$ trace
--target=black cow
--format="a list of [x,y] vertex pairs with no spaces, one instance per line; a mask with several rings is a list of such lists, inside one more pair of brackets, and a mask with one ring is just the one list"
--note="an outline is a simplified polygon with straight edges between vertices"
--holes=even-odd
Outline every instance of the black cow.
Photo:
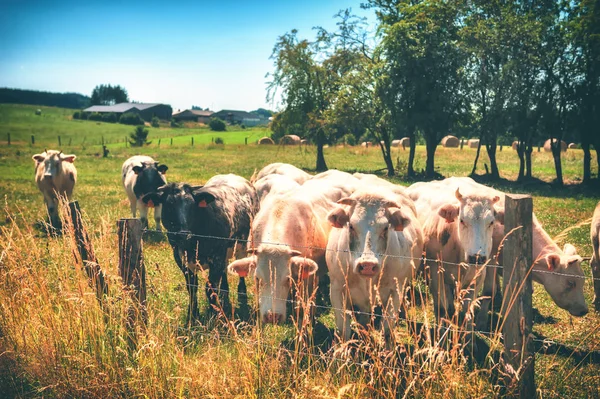
[[[231,309],[228,293],[229,289],[226,273],[227,261],[237,240],[244,240],[248,238],[251,222],[258,209],[258,201],[254,188],[246,179],[232,174],[214,176],[203,186],[193,186],[183,183],[172,183],[161,187],[155,192],[143,196],[143,201],[163,205],[163,225],[168,231],[168,237],[177,264],[184,274],[189,295],[188,320],[193,320],[199,316],[197,298],[198,279],[197,274],[199,269],[209,268],[209,280],[206,285],[206,293],[211,309],[218,304],[228,313]],[[245,294],[245,283],[241,278],[237,294]],[[243,250],[246,246],[239,243],[236,249]],[[220,288],[218,296],[216,287]]]

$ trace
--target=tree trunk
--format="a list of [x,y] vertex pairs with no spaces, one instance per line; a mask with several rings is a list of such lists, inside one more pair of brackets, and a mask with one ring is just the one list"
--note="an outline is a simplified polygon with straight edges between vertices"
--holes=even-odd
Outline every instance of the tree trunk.
[[476,155],[471,173],[470,175],[475,175],[478,161],[480,155],[480,151],[483,140],[483,129],[480,133],[479,138],[479,143],[477,148]]
[[328,168],[325,161],[323,150],[325,139],[323,131],[320,128],[317,134],[317,148],[316,171],[319,172],[323,172],[328,170]]
[[380,145],[382,152],[383,157],[386,165],[387,171],[387,177],[391,177],[395,175],[395,172],[393,162],[391,156],[391,152],[389,140],[384,140],[384,141],[383,145],[380,141]]
[[582,148],[584,153],[583,166],[583,182],[584,184],[588,184],[591,180],[591,157],[590,146],[589,141],[588,143],[587,140],[582,142]]
[[416,146],[414,128],[411,128],[408,133],[408,135],[410,143],[410,148],[408,161],[407,172],[408,177],[414,177],[415,175],[414,166],[414,162]]
[[522,182],[525,177],[525,144],[519,141],[517,145],[517,152],[519,159],[519,172],[518,176],[517,181]]
[[426,151],[427,155],[426,164],[426,177],[431,178],[435,177],[435,167],[434,159],[437,146],[437,142],[435,134],[430,133],[426,135]]
[[490,162],[491,172],[492,179],[497,180],[500,178],[498,166],[496,158],[496,151],[497,147],[496,138],[492,139],[494,140],[487,140],[491,142],[490,143],[486,143],[486,147],[488,154]]
[[556,173],[556,182],[559,186],[563,186],[562,166],[561,161],[561,139],[559,138],[554,141],[555,139],[551,137],[551,146],[554,162]]
[[532,177],[532,160],[531,156],[533,151],[533,147],[530,143],[529,145],[526,145],[525,152],[526,172],[526,178],[531,179]]

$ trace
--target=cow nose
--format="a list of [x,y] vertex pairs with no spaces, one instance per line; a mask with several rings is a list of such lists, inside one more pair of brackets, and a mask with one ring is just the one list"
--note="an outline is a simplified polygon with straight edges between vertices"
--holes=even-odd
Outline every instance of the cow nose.
[[579,312],[580,313],[574,314],[574,315],[578,317],[582,317],[584,316],[589,312],[587,308],[584,309]]
[[265,323],[274,324],[278,324],[280,323],[282,319],[282,315],[278,313],[274,313],[270,311],[265,314],[263,319]]
[[374,276],[379,270],[379,265],[377,261],[375,260],[365,260],[358,262],[357,267],[358,274],[369,277]]
[[468,258],[468,263],[473,264],[482,264],[486,262],[487,258],[486,256],[476,255],[469,255]]

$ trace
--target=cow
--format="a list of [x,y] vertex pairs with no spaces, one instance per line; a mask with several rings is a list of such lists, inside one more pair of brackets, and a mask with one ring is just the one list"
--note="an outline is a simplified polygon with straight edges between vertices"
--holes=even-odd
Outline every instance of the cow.
[[[256,285],[259,291],[259,315],[262,322],[275,324],[283,322],[287,319],[287,303],[291,287],[300,285],[303,280],[309,279],[304,286],[310,294],[322,275],[326,274],[325,251],[328,235],[331,227],[327,220],[327,215],[336,205],[336,201],[350,194],[354,189],[354,185],[345,183],[358,181],[345,172],[332,173],[310,180],[294,190],[269,200],[268,207],[263,207],[257,215],[252,225],[252,238],[248,247],[250,256],[233,262],[228,267],[230,273],[244,277],[251,273],[255,275]],[[341,177],[344,184],[336,180]]]
[[[146,203],[150,201],[163,205],[162,223],[167,230],[168,240],[172,248],[175,261],[185,276],[189,297],[188,320],[193,321],[199,316],[197,298],[198,278],[197,273],[208,268],[208,280],[206,284],[206,293],[211,311],[219,306],[227,313],[231,308],[228,292],[229,288],[226,273],[227,261],[235,251],[237,256],[243,245],[236,245],[237,241],[243,241],[248,238],[251,222],[258,209],[258,201],[255,191],[250,182],[242,177],[232,174],[214,176],[206,182],[204,186],[194,186],[184,183],[171,183],[160,187],[154,192],[145,195],[142,199]],[[245,283],[242,279],[238,287],[238,295],[245,287]]]
[[276,174],[269,174],[252,183],[255,189],[261,206],[266,199],[276,195],[280,195],[297,188],[301,185],[296,181],[286,175]]
[[[559,307],[566,310],[573,316],[581,317],[588,313],[588,307],[585,301],[583,290],[584,286],[584,274],[581,266],[582,258],[578,255],[574,246],[567,244],[562,249],[556,244],[545,230],[533,213],[533,228],[532,232],[533,244],[532,248],[534,263],[532,271],[532,280],[538,283],[542,284],[553,300]],[[451,191],[459,187],[468,187],[473,191],[499,197],[496,206],[503,209],[505,201],[505,193],[479,183],[468,177],[452,177],[438,183]],[[487,273],[483,289],[483,297],[491,297],[498,289],[497,273]],[[497,223],[494,228],[493,235],[493,246],[492,253],[496,254],[505,234],[503,223]],[[478,328],[482,328],[487,320],[487,312],[489,300],[485,299],[482,303],[482,311],[477,323]],[[496,262],[502,264],[501,251]],[[493,269],[500,272],[502,269]]]
[[58,201],[59,197],[64,198],[71,201],[74,188],[77,178],[77,171],[73,163],[76,158],[73,154],[67,155],[55,150],[46,150],[42,153],[33,155],[32,158],[35,162],[35,179],[37,186],[42,193],[52,227],[59,229],[61,224],[58,211]]
[[[421,227],[412,201],[406,196],[379,185],[371,186],[367,185],[362,187],[351,195],[338,201],[338,207],[329,213],[328,220],[333,228],[328,238],[326,261],[330,276],[330,294],[338,333],[344,341],[350,337],[350,318],[346,311],[357,307],[362,315],[372,313],[376,306],[381,306],[387,316],[384,325],[385,337],[389,336],[397,320],[404,296],[404,289],[412,279],[415,268],[419,263],[423,248],[423,237]],[[364,325],[368,320],[363,316],[356,317]]]
[[[473,325],[473,319],[470,307],[471,301],[476,298],[483,285],[486,273],[485,265],[492,253],[493,235],[495,223],[503,223],[504,210],[494,206],[500,200],[499,196],[473,192],[467,187],[459,187],[454,192],[432,181],[432,183],[416,183],[407,189],[408,194],[415,202],[419,219],[422,223],[425,240],[426,263],[430,269],[431,277],[429,283],[434,302],[434,311],[437,319],[455,316],[454,295],[457,289],[471,291],[465,298],[463,308],[459,315],[461,318],[467,315],[466,322],[467,328]],[[461,190],[468,192],[463,195]]]
[[[593,254],[591,262],[592,272],[593,278],[600,279],[600,209],[600,201],[594,210],[591,226],[591,239],[593,250]],[[593,302],[596,311],[600,311],[600,281],[598,280],[594,280],[594,292],[595,294]]]
[[257,181],[262,178],[268,175],[275,174],[285,175],[296,182],[301,185],[312,177],[311,175],[296,167],[290,164],[284,163],[273,163],[266,166],[260,170],[253,181]]
[[158,187],[165,186],[167,182],[165,174],[168,169],[166,165],[157,163],[153,158],[147,156],[137,155],[131,157],[124,162],[122,166],[122,181],[125,191],[130,203],[132,218],[136,217],[137,207],[140,211],[140,218],[144,228],[148,228],[148,207],[154,207],[154,217],[156,224],[156,229],[161,231],[161,204],[155,204],[151,201],[146,204],[141,200],[144,195],[156,191]]

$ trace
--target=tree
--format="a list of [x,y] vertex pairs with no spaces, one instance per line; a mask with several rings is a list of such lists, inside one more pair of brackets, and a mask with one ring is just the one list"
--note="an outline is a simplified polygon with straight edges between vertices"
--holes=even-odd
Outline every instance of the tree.
[[144,145],[148,145],[151,144],[151,141],[147,141],[147,139],[149,132],[144,126],[141,125],[136,127],[136,129],[130,134],[130,138],[129,142],[132,147],[140,147]]
[[127,92],[124,88],[119,85],[114,86],[101,84],[95,87],[92,93],[91,98],[91,105],[112,105],[129,101]]
[[209,125],[210,129],[214,131],[225,131],[226,129],[226,125],[225,123],[222,119],[218,118],[211,118]]

